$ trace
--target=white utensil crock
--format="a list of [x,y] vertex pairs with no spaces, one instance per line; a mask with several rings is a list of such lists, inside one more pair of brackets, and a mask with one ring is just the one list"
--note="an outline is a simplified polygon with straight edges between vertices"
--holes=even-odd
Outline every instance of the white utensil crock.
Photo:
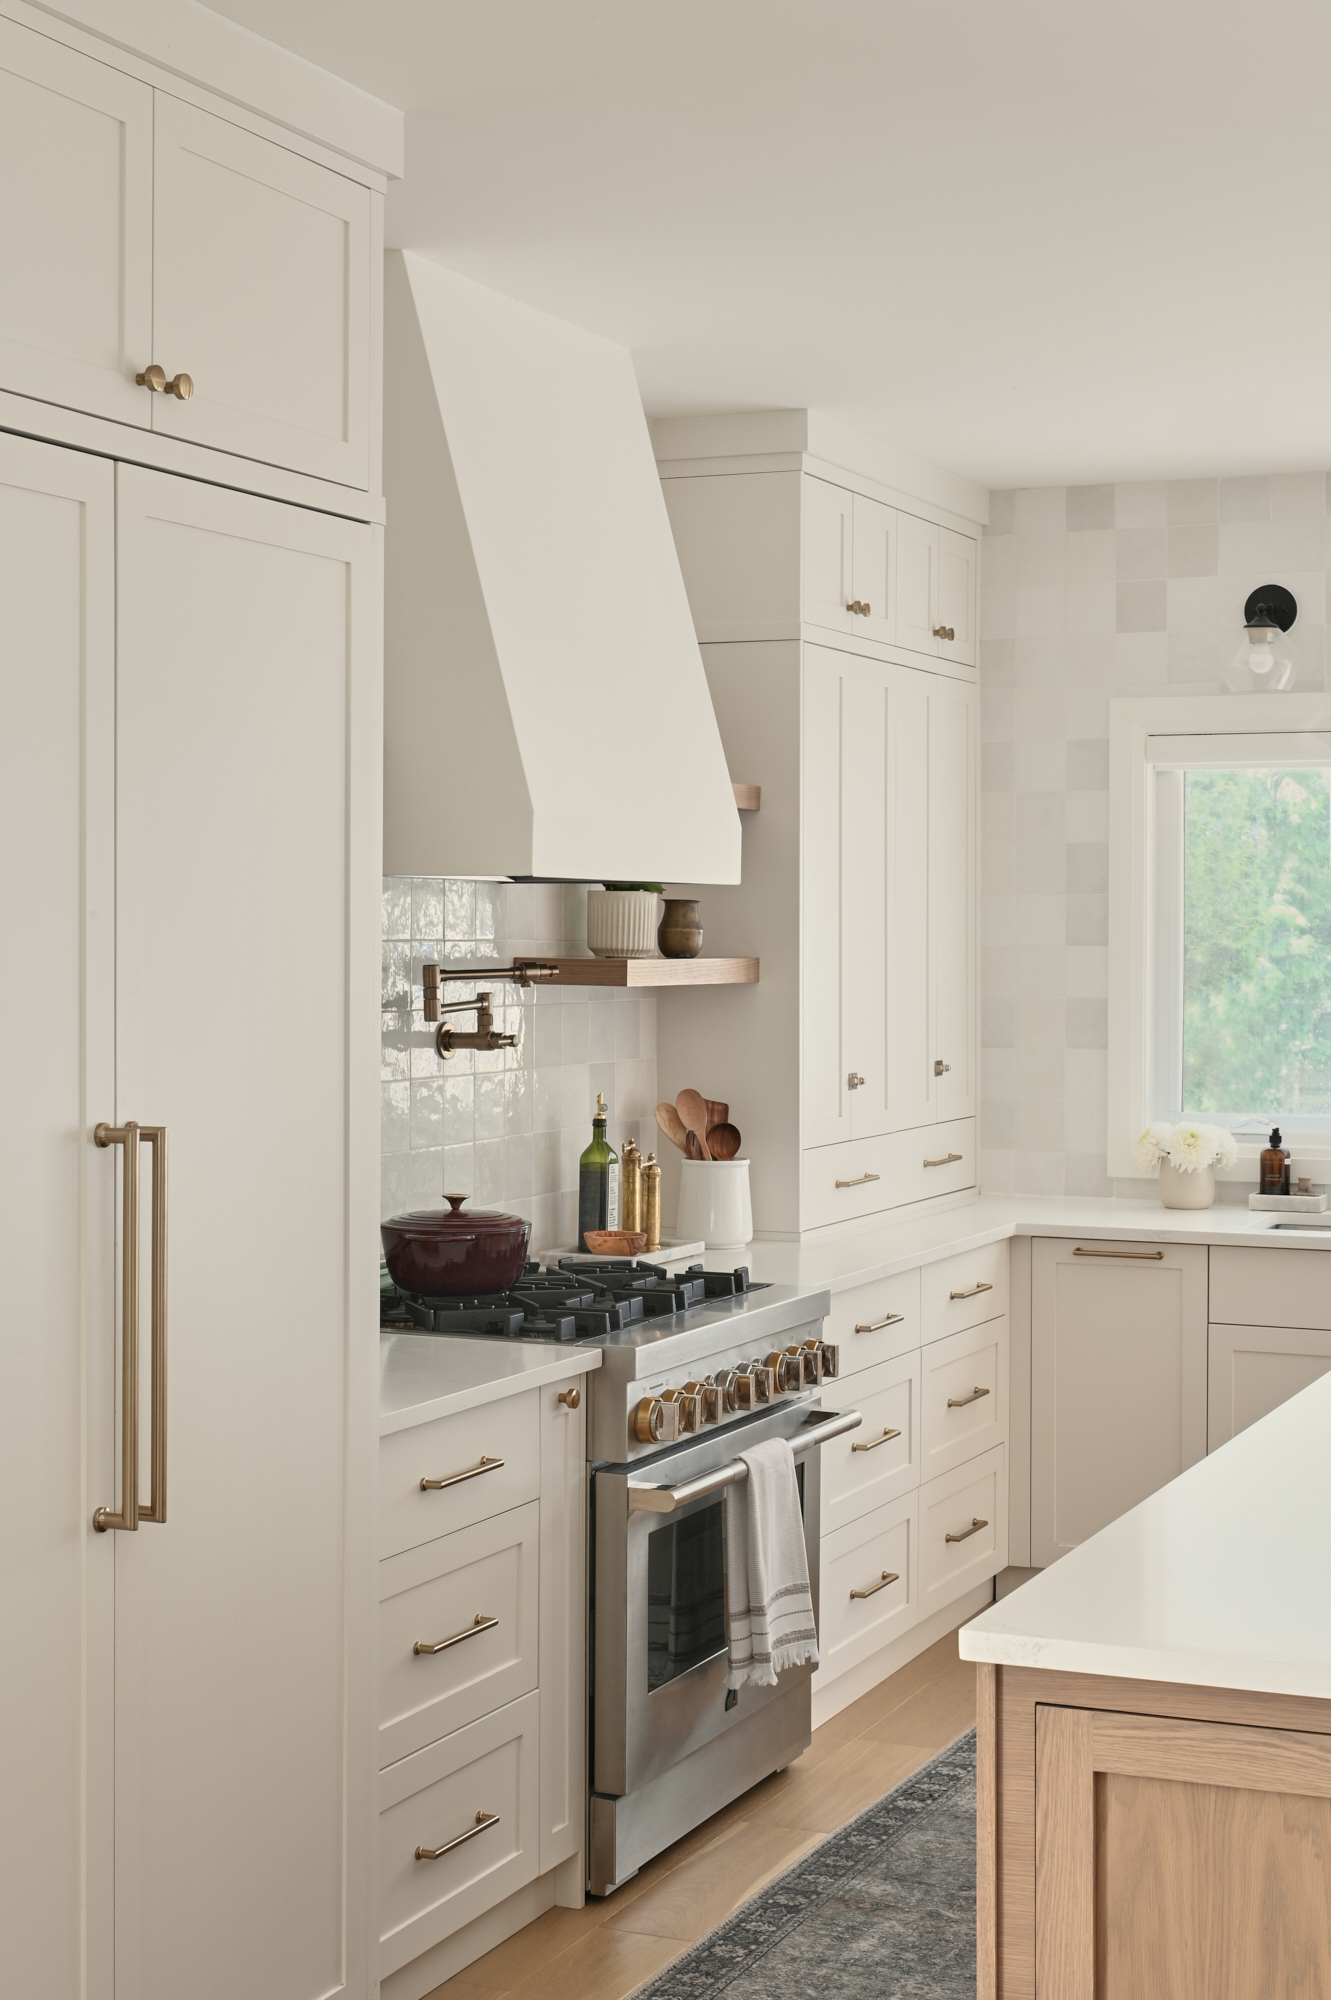
[[1175,1168],[1169,1158],[1161,1159],[1159,1170],[1159,1186],[1162,1205],[1173,1209],[1198,1210],[1209,1208],[1215,1200],[1215,1178],[1213,1165],[1187,1172],[1183,1172]]
[[660,899],[650,891],[591,889],[587,897],[587,941],[591,953],[599,957],[624,959],[649,957],[655,954]]
[[702,1239],[709,1248],[741,1248],[751,1240],[753,1229],[748,1160],[740,1158],[728,1161],[699,1161],[682,1159],[677,1231],[681,1240]]

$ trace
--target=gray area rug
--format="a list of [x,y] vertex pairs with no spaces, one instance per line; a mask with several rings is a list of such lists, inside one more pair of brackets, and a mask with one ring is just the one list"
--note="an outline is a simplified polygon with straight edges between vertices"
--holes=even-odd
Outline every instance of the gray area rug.
[[976,1989],[975,1898],[975,1736],[973,1730],[772,1882],[634,1996],[638,2000],[870,2000],[974,2000]]

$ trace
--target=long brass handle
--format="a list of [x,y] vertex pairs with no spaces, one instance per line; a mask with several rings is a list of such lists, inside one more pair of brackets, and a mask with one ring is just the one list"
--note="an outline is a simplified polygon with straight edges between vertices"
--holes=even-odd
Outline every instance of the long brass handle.
[[878,1181],[882,1177],[878,1174],[868,1172],[854,1179],[837,1179],[835,1185],[837,1189],[841,1189]]
[[867,1333],[881,1330],[893,1324],[901,1323],[905,1316],[898,1313],[889,1313],[877,1322],[856,1323],[854,1327],[855,1333]]
[[441,1490],[466,1481],[502,1467],[506,1461],[500,1458],[483,1455],[478,1464],[462,1471],[438,1479],[422,1477],[420,1481],[421,1491]]
[[989,1388],[977,1385],[970,1394],[960,1398],[947,1398],[947,1408],[964,1407],[990,1394]]
[[885,1428],[884,1432],[879,1437],[869,1441],[853,1443],[851,1447],[852,1452],[868,1452],[901,1435],[900,1428]]
[[1087,1249],[1077,1246],[1073,1252],[1074,1256],[1108,1257],[1155,1261],[1162,1260],[1165,1254],[1162,1249],[1150,1252],[1108,1249]]
[[849,1592],[851,1601],[867,1599],[892,1583],[898,1580],[900,1573],[886,1572],[881,1572],[881,1577],[879,1581],[864,1589],[854,1588]]
[[954,1152],[950,1152],[944,1157],[937,1159],[924,1158],[923,1165],[926,1168],[938,1167],[947,1164],[960,1162],[964,1156]]
[[950,1291],[949,1296],[951,1301],[964,1300],[995,1289],[991,1282],[981,1281],[968,1289]]
[[949,1532],[945,1534],[945,1543],[959,1543],[969,1538],[975,1533],[988,1526],[988,1521],[972,1516],[972,1524],[968,1529],[956,1534]]
[[154,392],[168,394],[182,401],[191,399],[195,388],[192,379],[187,373],[179,372],[174,378],[167,378],[163,367],[154,363],[136,375],[136,383]]
[[[123,1146],[122,1290],[121,1503],[118,1512],[102,1506],[94,1510],[93,1525],[97,1533],[109,1530],[136,1531],[141,1520],[165,1525],[167,1438],[166,1380],[167,1312],[167,1128],[141,1125],[132,1120],[117,1128],[103,1121],[94,1127],[94,1143],[100,1148]],[[146,1140],[152,1152],[151,1277],[151,1409],[150,1496],[146,1506],[138,1498],[139,1258],[139,1145]]]
[[475,1824],[460,1835],[436,1848],[416,1846],[415,1855],[416,1860],[433,1860],[439,1858],[470,1840],[489,1827],[499,1823],[500,1815],[477,1811]]
[[477,1612],[472,1625],[438,1642],[415,1641],[412,1654],[419,1656],[434,1656],[484,1631],[498,1627],[498,1618]]

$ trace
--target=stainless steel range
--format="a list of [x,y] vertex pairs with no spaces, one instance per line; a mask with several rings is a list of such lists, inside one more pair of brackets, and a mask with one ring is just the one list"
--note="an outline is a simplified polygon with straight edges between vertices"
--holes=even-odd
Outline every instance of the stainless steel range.
[[838,1372],[838,1350],[821,1338],[830,1295],[750,1282],[747,1270],[668,1272],[663,1266],[567,1258],[551,1270],[530,1266],[519,1285],[499,1298],[428,1301],[385,1293],[384,1324],[479,1337],[587,1342],[601,1349],[602,1367],[587,1378],[591,1506],[588,1887],[608,1895],[655,1854],[805,1749],[811,1737],[810,1667],[783,1672],[776,1687],[726,1690],[724,1489],[747,1475],[737,1452],[769,1437],[786,1437],[796,1455],[815,1614],[819,1603],[819,1449],[821,1443],[861,1423],[859,1413],[828,1410],[825,1397]]

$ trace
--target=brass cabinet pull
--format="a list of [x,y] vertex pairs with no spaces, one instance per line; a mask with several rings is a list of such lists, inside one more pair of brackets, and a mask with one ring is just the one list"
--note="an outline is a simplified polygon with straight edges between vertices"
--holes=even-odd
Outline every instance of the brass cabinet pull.
[[979,1281],[969,1289],[963,1290],[952,1290],[949,1294],[949,1299],[954,1301],[967,1299],[994,1289],[993,1283],[986,1281]]
[[940,625],[933,628],[933,636],[950,642],[955,640],[955,632],[953,627]]
[[945,1543],[959,1543],[969,1538],[975,1533],[988,1526],[988,1521],[972,1516],[972,1524],[968,1529],[956,1534],[949,1532],[945,1534]]
[[901,1323],[905,1316],[898,1313],[888,1313],[885,1317],[876,1322],[856,1323],[854,1327],[855,1333],[867,1333],[881,1330],[893,1324]]
[[934,1074],[936,1078],[950,1072],[951,1068],[950,1064],[945,1062],[940,1059],[936,1059],[934,1063]]
[[476,1815],[475,1824],[458,1836],[436,1848],[416,1846],[415,1855],[416,1860],[433,1860],[439,1858],[475,1837],[479,1833],[500,1822],[500,1816],[480,1810]]
[[851,1601],[866,1599],[899,1579],[899,1573],[883,1571],[879,1581],[864,1589],[854,1588],[849,1592]]
[[835,1185],[837,1189],[842,1189],[873,1182],[877,1182],[881,1177],[878,1173],[868,1172],[854,1179],[837,1179]]
[[863,602],[857,599],[851,601],[847,607],[852,614],[867,617],[871,615],[871,606],[867,601]]
[[422,1477],[420,1481],[421,1491],[442,1490],[502,1467],[506,1461],[500,1458],[483,1455],[478,1464],[465,1470],[438,1479]]
[[136,383],[154,392],[168,394],[182,401],[189,400],[195,391],[192,379],[187,373],[181,372],[169,380],[160,364],[149,364],[143,372],[136,374]]
[[847,1089],[852,1090],[865,1086],[865,1080],[863,1076],[851,1070],[847,1076]]
[[960,1162],[964,1156],[954,1152],[950,1152],[945,1156],[938,1159],[924,1159],[923,1164],[925,1168],[938,1167],[947,1164]]
[[1152,1261],[1162,1260],[1165,1254],[1162,1249],[1149,1252],[1128,1250],[1106,1249],[1087,1249],[1077,1246],[1073,1252],[1074,1256],[1111,1257]]
[[901,1435],[900,1428],[885,1428],[884,1432],[879,1437],[869,1441],[853,1443],[851,1447],[852,1452],[868,1452]]
[[580,1389],[576,1385],[559,1393],[557,1399],[559,1403],[563,1405],[570,1411],[576,1411],[580,1404]]
[[[99,1506],[92,1515],[95,1531],[137,1531],[140,1521],[166,1524],[167,1409],[166,1402],[167,1319],[167,1128],[128,1121],[119,1128],[100,1121],[94,1129],[94,1142],[99,1148],[124,1147],[122,1247],[122,1394],[121,1505],[118,1512]],[[151,1267],[151,1405],[150,1498],[145,1506],[138,1499],[139,1254],[139,1145],[146,1140],[152,1155]]]
[[498,1627],[498,1618],[477,1612],[472,1625],[438,1642],[415,1641],[412,1654],[420,1656],[434,1656],[484,1631]]
[[964,1407],[990,1394],[989,1388],[977,1385],[970,1394],[960,1398],[947,1398],[947,1408]]

